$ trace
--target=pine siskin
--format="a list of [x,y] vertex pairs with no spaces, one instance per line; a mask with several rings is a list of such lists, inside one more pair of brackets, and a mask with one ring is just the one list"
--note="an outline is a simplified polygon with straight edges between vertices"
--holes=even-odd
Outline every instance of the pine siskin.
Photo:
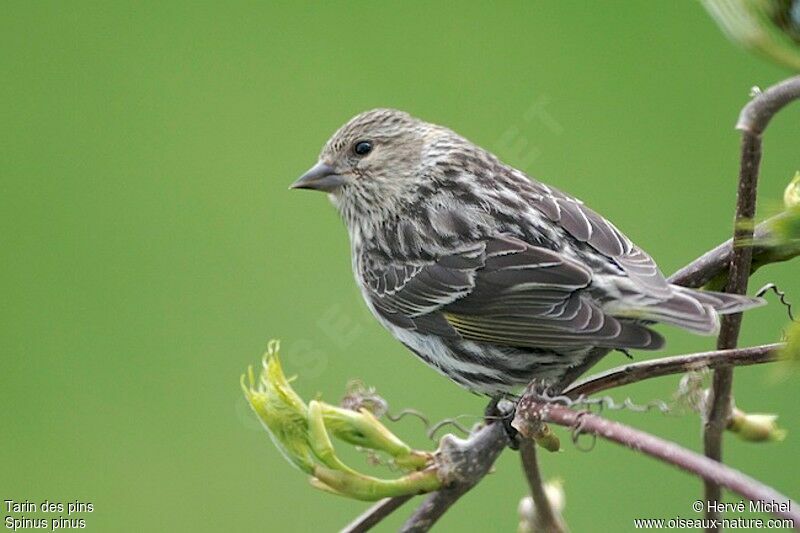
[[323,148],[318,163],[291,186],[327,192],[343,218],[350,236],[353,271],[366,303],[379,322],[426,363],[470,390],[494,396],[508,393],[535,378],[558,378],[585,360],[592,349],[660,349],[665,340],[646,325],[655,322],[671,324],[699,334],[714,334],[719,328],[718,314],[735,313],[764,303],[761,299],[688,289],[669,284],[652,259],[609,222],[574,198],[533,179],[445,127],[424,122],[398,110],[378,109],[359,114],[338,130]]

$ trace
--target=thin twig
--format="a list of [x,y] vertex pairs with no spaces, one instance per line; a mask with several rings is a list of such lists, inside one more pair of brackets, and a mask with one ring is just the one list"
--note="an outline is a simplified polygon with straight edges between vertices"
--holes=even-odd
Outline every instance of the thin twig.
[[716,369],[723,365],[742,366],[761,364],[778,360],[778,352],[784,343],[774,343],[754,347],[686,354],[639,362],[618,367],[590,376],[564,389],[563,395],[573,398],[590,395],[595,393],[645,380],[668,375],[684,373],[705,368]]
[[[736,294],[746,294],[752,260],[752,247],[738,245],[752,240],[753,232],[746,222],[753,220],[755,213],[758,171],[761,157],[761,138],[748,131],[743,132],[740,177],[737,198],[733,247],[726,292]],[[703,431],[704,452],[707,458],[717,461],[722,461],[722,436],[731,414],[733,367],[729,365],[722,365],[714,371]],[[721,350],[731,349],[737,346],[742,319],[741,312],[722,317],[720,331],[717,341],[717,348]],[[710,502],[722,502],[722,488],[715,480],[705,478],[705,501]],[[706,526],[706,531],[720,531],[722,527],[715,525],[721,516],[717,505],[709,505],[706,510],[706,517],[712,525]]]
[[[528,416],[535,417],[542,421],[576,429],[581,432],[593,434],[663,461],[729,489],[752,501],[766,503],[773,514],[793,521],[794,525],[800,525],[800,508],[797,503],[768,486],[730,467],[684,448],[676,444],[620,423],[585,412],[577,412],[564,406],[538,401],[533,395],[526,395],[520,402],[517,410],[524,410]],[[785,504],[779,507],[776,503]]]
[[768,88],[743,107],[736,125],[737,130],[761,136],[772,118],[784,107],[800,97],[800,76],[793,76]]
[[[701,256],[693,262],[677,271],[667,280],[674,284],[692,288],[697,288],[709,285],[714,289],[723,287],[728,278],[728,274],[733,252],[733,239],[729,239]],[[771,228],[778,226],[790,214],[783,212],[756,225],[753,236],[752,249],[753,256],[751,268],[751,274],[761,267],[765,265],[789,260],[800,255],[800,243],[783,243],[776,247]]]
[[[796,76],[774,86],[761,93],[743,108],[736,126],[742,133],[741,155],[733,240],[733,248],[726,292],[745,295],[751,270],[753,251],[752,246],[740,246],[752,242],[754,231],[751,222],[755,216],[759,168],[761,157],[761,136],[772,117],[786,105],[795,99],[800,98],[800,76]],[[711,393],[704,429],[704,453],[709,458],[721,462],[722,452],[722,435],[730,415],[733,367],[725,365],[715,370],[712,382]],[[743,314],[737,313],[722,318],[717,348],[721,350],[736,348]],[[705,478],[705,498],[707,502],[720,502],[722,497],[721,485],[713,479]],[[707,506],[706,518],[716,520],[720,517],[716,506]],[[720,531],[720,526],[711,526],[706,531]]]
[[535,441],[531,439],[521,439],[520,446],[520,454],[524,472],[529,485],[539,526],[537,530],[543,533],[564,533],[565,529],[554,511],[551,503],[544,489],[544,482],[541,475],[538,463],[536,445]]
[[410,495],[385,498],[379,501],[360,515],[340,531],[340,533],[362,533],[368,531],[390,514],[413,497]]

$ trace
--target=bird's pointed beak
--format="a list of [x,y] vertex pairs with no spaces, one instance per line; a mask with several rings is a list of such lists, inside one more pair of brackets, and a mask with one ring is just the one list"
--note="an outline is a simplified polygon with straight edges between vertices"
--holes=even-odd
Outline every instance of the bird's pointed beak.
[[289,189],[308,189],[321,191],[331,193],[345,183],[345,178],[337,173],[333,167],[323,162],[318,162],[292,184]]

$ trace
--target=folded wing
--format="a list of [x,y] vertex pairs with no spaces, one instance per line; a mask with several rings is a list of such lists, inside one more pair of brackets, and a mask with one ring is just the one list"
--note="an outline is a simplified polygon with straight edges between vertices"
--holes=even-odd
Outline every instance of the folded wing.
[[593,346],[620,348],[658,349],[663,343],[663,338],[643,325],[616,318],[604,312],[586,290],[592,280],[592,273],[588,268],[551,250],[530,245],[511,237],[499,237],[478,244],[469,249],[411,269],[406,265],[363,266],[362,276],[368,286],[370,300],[378,313],[392,324],[426,333],[517,347],[566,349]]

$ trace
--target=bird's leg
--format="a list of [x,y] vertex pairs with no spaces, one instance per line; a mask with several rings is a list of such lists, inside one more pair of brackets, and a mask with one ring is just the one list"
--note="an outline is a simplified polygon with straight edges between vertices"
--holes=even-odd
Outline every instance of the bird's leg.
[[516,409],[516,399],[512,400],[504,396],[498,396],[491,399],[485,410],[484,417],[487,420],[498,420],[502,423],[509,441],[509,447],[515,450],[519,449],[519,433],[511,424],[515,417]]

